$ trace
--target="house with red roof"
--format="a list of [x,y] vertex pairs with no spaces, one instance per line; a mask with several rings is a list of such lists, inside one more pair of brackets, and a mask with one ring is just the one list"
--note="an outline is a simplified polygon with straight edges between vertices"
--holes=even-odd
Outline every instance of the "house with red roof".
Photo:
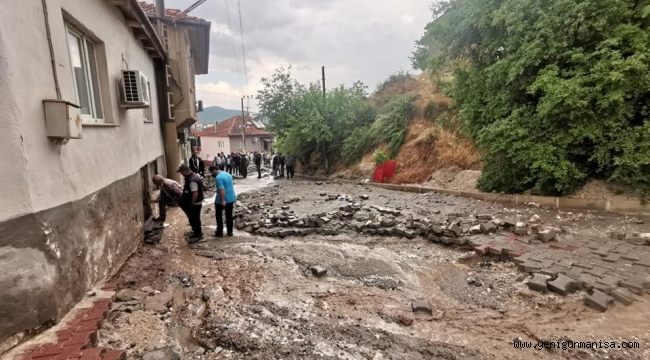
[[201,148],[200,156],[205,160],[211,160],[220,153],[229,154],[235,152],[244,152],[249,153],[257,151],[261,152],[263,151],[268,152],[272,151],[273,139],[273,135],[266,130],[266,126],[261,122],[247,115],[242,122],[242,116],[235,116],[199,131],[195,132],[194,135],[200,138]]

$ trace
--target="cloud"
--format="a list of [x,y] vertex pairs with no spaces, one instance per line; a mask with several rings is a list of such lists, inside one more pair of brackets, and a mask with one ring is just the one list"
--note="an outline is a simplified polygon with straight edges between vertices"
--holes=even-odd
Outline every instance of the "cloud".
[[[326,66],[328,87],[344,84],[349,85],[359,79],[372,88],[395,71],[411,69],[409,57],[426,24],[431,18],[430,7],[432,0],[240,0],[244,31],[248,74],[248,85],[243,75],[243,59],[239,26],[237,0],[209,0],[191,13],[212,22],[210,65],[210,74],[197,77],[197,94],[206,106],[217,105],[237,109],[242,94],[254,94],[259,87],[259,78],[268,76],[278,67],[292,65],[294,77],[303,82],[319,81],[320,77],[320,66]],[[196,0],[166,0],[166,7],[184,9]]]

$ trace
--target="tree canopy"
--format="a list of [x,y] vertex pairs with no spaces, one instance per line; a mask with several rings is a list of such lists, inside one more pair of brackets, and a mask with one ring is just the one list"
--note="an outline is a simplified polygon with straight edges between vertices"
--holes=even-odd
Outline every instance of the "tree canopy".
[[290,69],[277,69],[271,77],[262,79],[263,88],[257,94],[261,114],[270,120],[270,128],[276,135],[278,151],[296,155],[305,162],[312,156],[318,156],[327,173],[333,160],[338,160],[345,139],[357,128],[366,126],[374,121],[375,112],[372,106],[366,101],[367,95],[365,86],[359,82],[348,88],[341,86],[328,90],[324,96],[318,83],[305,85],[298,82],[291,77]]
[[468,134],[473,137],[484,155],[484,170],[478,185],[482,190],[512,192],[529,190],[545,194],[562,194],[572,192],[589,177],[615,180],[650,189],[650,0],[453,0],[440,3],[434,7],[434,21],[429,24],[412,57],[415,67],[434,71],[451,70],[455,73],[449,90]]

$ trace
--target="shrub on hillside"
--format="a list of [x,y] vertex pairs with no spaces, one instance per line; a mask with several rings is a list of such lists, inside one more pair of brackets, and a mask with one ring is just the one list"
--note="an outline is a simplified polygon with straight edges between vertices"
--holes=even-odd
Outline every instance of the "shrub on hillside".
[[440,2],[436,9],[436,20],[430,23],[413,56],[414,66],[433,70],[441,66],[455,65],[453,85],[450,90],[468,134],[475,140],[483,152],[484,170],[478,186],[485,191],[518,192],[528,190],[544,194],[564,194],[572,192],[590,177],[611,179],[650,189],[650,35],[650,0],[548,0],[456,0]]

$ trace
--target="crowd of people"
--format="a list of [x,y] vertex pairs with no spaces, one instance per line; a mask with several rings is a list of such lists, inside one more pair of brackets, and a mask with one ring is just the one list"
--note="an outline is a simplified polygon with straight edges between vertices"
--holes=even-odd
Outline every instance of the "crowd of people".
[[[246,178],[248,174],[248,168],[251,160],[254,164],[259,178],[262,178],[262,166],[272,167],[271,175],[275,178],[286,178],[290,179],[294,177],[296,160],[294,156],[277,153],[270,155],[264,152],[255,152],[248,154],[242,153],[218,154],[208,166],[209,174],[214,180],[216,187],[214,201],[217,227],[215,233],[216,237],[224,237],[224,214],[225,218],[225,236],[232,236],[234,223],[233,216],[233,210],[237,197],[234,185],[234,176]],[[201,221],[201,212],[205,195],[205,189],[204,180],[206,163],[195,152],[186,164],[181,164],[177,170],[184,177],[184,184],[182,185],[174,180],[157,175],[153,177],[154,184],[160,188],[159,207],[159,216],[154,218],[154,222],[165,222],[167,206],[179,206],[187,216],[192,231],[188,239],[188,244],[200,241],[203,237]]]

